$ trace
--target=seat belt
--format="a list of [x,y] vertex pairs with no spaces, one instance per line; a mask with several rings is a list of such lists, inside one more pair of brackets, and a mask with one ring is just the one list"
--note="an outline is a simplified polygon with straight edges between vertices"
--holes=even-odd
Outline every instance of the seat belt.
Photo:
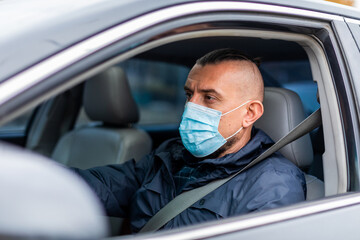
[[226,178],[213,181],[203,186],[182,193],[172,200],[155,214],[144,226],[139,232],[139,233],[156,231],[179,214],[208,194],[221,186],[239,174],[265,159],[286,145],[310,132],[321,125],[321,113],[320,108],[317,110],[304,120],[286,135],[243,168],[241,170]]

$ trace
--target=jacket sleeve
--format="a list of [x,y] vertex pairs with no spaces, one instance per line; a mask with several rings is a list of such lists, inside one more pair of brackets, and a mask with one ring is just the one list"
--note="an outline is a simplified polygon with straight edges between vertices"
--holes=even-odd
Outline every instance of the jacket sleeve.
[[153,154],[149,154],[140,161],[136,163],[133,159],[122,164],[102,166],[84,170],[73,168],[73,170],[85,180],[95,192],[103,204],[108,216],[123,217],[128,217],[129,213],[128,211],[131,200],[134,194],[140,187],[151,165],[153,158]]
[[269,169],[265,171],[260,173],[255,180],[248,184],[246,193],[244,195],[246,206],[247,212],[257,211],[279,207],[284,206],[303,201],[305,200],[306,192],[306,186],[303,174],[299,171],[294,171],[290,170],[286,171],[278,171],[274,169]]

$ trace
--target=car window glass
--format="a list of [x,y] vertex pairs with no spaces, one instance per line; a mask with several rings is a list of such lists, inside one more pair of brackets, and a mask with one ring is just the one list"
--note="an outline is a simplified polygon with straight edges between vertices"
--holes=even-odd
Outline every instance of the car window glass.
[[140,118],[139,125],[160,124],[178,124],[182,114],[185,101],[185,97],[183,89],[189,70],[188,68],[183,66],[162,62],[151,61],[135,59],[132,59],[119,64],[126,72],[133,96],[139,107],[140,113]]
[[0,126],[0,134],[12,133],[16,132],[17,133],[25,133],[27,126],[29,122],[34,111],[34,109],[31,109],[25,113],[9,122],[4,125]]
[[[140,119],[137,125],[144,126],[161,126],[178,125],[180,121],[186,99],[184,92],[183,87],[187,78],[188,73],[190,69],[184,66],[180,65],[154,61],[138,59],[131,59],[118,64],[126,73],[131,90],[140,112]],[[90,120],[82,107],[76,122],[75,128],[91,123],[92,124],[100,124]]]
[[316,99],[317,89],[317,84],[313,81],[311,72],[310,63],[306,60],[299,60],[297,61],[289,61],[265,62],[261,64],[261,72],[262,72],[265,84],[267,86],[281,87],[289,89],[297,93],[300,97],[302,101],[304,108],[306,114],[308,115],[315,111],[320,106]]

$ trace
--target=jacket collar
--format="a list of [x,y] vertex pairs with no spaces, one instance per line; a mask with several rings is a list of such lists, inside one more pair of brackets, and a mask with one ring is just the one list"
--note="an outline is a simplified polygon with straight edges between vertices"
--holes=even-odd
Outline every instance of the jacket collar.
[[234,167],[237,169],[248,164],[248,163],[254,159],[267,149],[274,143],[270,137],[260,129],[252,128],[251,138],[247,144],[237,152],[228,154],[220,158],[212,159],[205,159],[199,162],[203,164],[209,164],[219,166],[230,167]]
[[250,141],[242,148],[237,152],[228,154],[220,158],[212,159],[200,159],[193,156],[184,148],[180,138],[170,140],[164,143],[155,153],[163,162],[170,173],[175,173],[185,164],[196,167],[201,165],[205,168],[214,169],[214,176],[223,177],[236,172],[249,163],[267,149],[274,143],[268,135],[259,129],[253,128]]

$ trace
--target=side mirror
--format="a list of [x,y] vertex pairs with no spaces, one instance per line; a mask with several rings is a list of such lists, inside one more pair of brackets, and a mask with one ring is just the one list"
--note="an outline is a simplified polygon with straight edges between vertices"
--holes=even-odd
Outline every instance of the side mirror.
[[29,238],[34,239],[41,238],[45,239],[49,238],[56,239],[99,239],[107,236],[108,230],[107,223],[104,218],[105,214],[99,201],[88,185],[79,177],[64,167],[46,158],[5,143],[0,143],[0,187],[1,191],[0,204],[0,238]]

